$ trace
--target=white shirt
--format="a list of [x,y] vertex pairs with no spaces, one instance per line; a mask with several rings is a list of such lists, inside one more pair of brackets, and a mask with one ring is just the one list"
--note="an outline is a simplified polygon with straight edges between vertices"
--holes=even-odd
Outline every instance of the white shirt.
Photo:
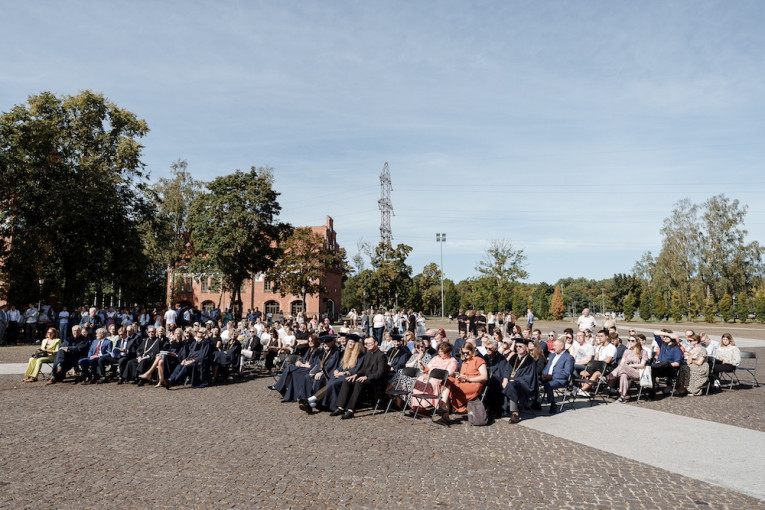
[[583,364],[583,362],[586,358],[594,355],[594,347],[586,342],[582,344],[575,343],[575,364]]
[[617,349],[614,344],[609,343],[608,345],[604,346],[598,346],[597,351],[596,349],[598,361],[604,361],[611,356],[611,362],[616,355]]
[[590,315],[586,317],[584,316],[580,316],[577,322],[580,331],[584,331],[589,329],[590,331],[594,331],[595,327],[595,320],[593,316]]
[[376,314],[373,319],[373,327],[376,328],[383,328],[385,325],[385,319],[383,315],[381,314]]
[[554,367],[562,356],[563,353],[559,354],[555,354],[555,356],[552,361],[550,367],[547,372],[548,375],[552,375]]
[[260,339],[261,343],[263,346],[267,346],[271,340],[271,335],[265,332],[260,335]]
[[169,309],[164,315],[166,325],[175,324],[176,324],[177,315],[175,311],[171,309]]

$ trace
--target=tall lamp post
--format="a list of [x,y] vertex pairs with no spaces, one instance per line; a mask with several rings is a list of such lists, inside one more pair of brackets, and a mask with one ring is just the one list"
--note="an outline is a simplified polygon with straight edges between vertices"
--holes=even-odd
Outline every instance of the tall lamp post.
[[441,316],[442,322],[444,319],[444,290],[443,281],[444,277],[443,268],[443,245],[446,241],[446,233],[436,233],[436,242],[439,243],[440,247],[441,262],[440,267],[441,299]]

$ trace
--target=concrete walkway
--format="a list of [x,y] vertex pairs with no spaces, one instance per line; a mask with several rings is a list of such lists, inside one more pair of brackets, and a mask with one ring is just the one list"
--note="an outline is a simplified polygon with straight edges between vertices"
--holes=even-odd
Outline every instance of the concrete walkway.
[[[622,404],[610,404],[570,409],[553,416],[542,415],[520,422],[523,426],[594,448],[602,450],[688,477],[724,487],[765,501],[765,433],[758,431]],[[606,436],[617,433],[619,440],[606,441]],[[711,444],[720,444],[713,450]]]
[[[28,363],[0,363],[0,375],[23,375],[27,369]],[[51,369],[48,365],[43,365],[40,373],[50,374]]]

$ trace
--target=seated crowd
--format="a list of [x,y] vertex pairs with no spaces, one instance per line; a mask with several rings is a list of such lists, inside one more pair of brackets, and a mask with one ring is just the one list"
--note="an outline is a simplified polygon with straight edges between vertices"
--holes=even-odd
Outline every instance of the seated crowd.
[[[658,379],[665,378],[668,390],[674,382],[675,394],[700,395],[710,376],[714,386],[717,374],[734,371],[741,358],[731,336],[724,333],[721,346],[687,331],[685,342],[668,330],[656,331],[652,343],[632,329],[627,343],[623,344],[615,328],[599,330],[594,336],[587,330],[576,333],[567,328],[560,337],[551,331],[546,342],[540,330],[525,329],[507,338],[497,329],[491,338],[482,327],[474,337],[463,330],[453,344],[449,342],[443,330],[429,330],[417,340],[408,330],[404,335],[386,333],[381,345],[374,336],[364,338],[352,333],[311,337],[299,360],[285,369],[276,383],[268,388],[280,393],[282,402],[295,402],[309,415],[321,410],[346,419],[352,418],[364,399],[375,407],[389,397],[395,406],[410,409],[410,413],[442,414],[440,421],[449,422],[451,413],[464,414],[469,400],[480,399],[493,417],[509,416],[509,423],[519,423],[521,409],[541,410],[543,398],[549,403],[549,414],[560,411],[555,390],[573,389],[575,395],[589,398],[594,391],[606,391],[624,403],[633,382],[638,383],[643,370],[649,365],[653,371],[649,394],[653,399]],[[431,377],[432,373],[445,374],[445,378]],[[717,357],[714,365],[708,362],[715,353]]]
[[[53,367],[47,385],[62,382],[70,371],[75,370],[75,382],[103,384],[111,380],[143,386],[150,381],[156,388],[187,384],[199,389],[239,371],[242,363],[260,360],[270,374],[279,364],[285,365],[272,389],[280,394],[283,402],[297,402],[305,412],[327,411],[346,420],[352,418],[363,400],[386,403],[390,391],[393,405],[418,413],[437,413],[447,423],[452,413],[465,414],[470,400],[481,400],[491,416],[508,416],[510,423],[518,423],[522,409],[539,410],[546,399],[551,415],[559,411],[555,391],[572,389],[574,395],[592,399],[593,392],[606,391],[624,403],[633,384],[645,386],[651,399],[655,397],[659,379],[664,379],[666,393],[696,396],[719,386],[720,375],[734,373],[742,357],[730,334],[724,333],[719,343],[689,330],[682,337],[666,329],[654,332],[652,342],[631,328],[627,342],[623,344],[614,326],[594,333],[587,328],[576,333],[568,327],[560,336],[551,331],[544,340],[541,330],[515,326],[506,337],[498,327],[490,336],[482,326],[474,333],[463,327],[454,342],[449,342],[445,330],[427,330],[417,338],[412,330],[400,335],[386,330],[382,335],[363,337],[343,330],[337,337],[328,321],[273,321],[270,325],[259,317],[228,321],[223,328],[210,322],[166,329],[137,323],[97,327],[98,321],[89,322],[86,315],[66,339],[59,339],[59,330],[51,326],[29,362],[24,381],[35,382],[44,363]],[[640,381],[647,367],[651,367],[650,384]]]

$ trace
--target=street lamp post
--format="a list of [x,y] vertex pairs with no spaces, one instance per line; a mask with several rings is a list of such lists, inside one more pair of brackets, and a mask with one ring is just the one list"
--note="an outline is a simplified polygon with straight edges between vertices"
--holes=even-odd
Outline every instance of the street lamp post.
[[444,277],[443,266],[443,245],[446,241],[446,233],[436,233],[436,242],[439,243],[440,247],[441,262],[440,267],[441,299],[441,316],[442,322],[444,319],[444,290],[443,281]]

